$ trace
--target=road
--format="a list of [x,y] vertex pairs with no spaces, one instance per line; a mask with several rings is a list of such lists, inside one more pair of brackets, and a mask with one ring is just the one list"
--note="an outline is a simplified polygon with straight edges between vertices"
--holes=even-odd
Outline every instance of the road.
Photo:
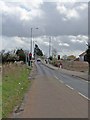
[[79,78],[75,78],[75,77],[64,74],[56,70],[53,70],[47,67],[41,63],[36,63],[37,75],[33,77],[35,77],[35,79],[33,81],[29,91],[28,92],[25,98],[23,105],[24,111],[23,111],[18,114],[14,114],[13,117],[16,118],[87,118],[88,116],[88,83],[83,80]]
[[78,77],[72,76],[73,75],[68,75],[64,73],[62,73],[58,70],[53,70],[41,64],[39,65],[42,66],[42,67],[49,77],[51,73],[52,76],[53,74],[53,78],[54,77],[58,80],[60,80],[58,81],[64,84],[71,89],[75,90],[81,95],[87,99],[89,99],[88,96],[88,86],[90,83],[87,82],[89,81],[86,81]]

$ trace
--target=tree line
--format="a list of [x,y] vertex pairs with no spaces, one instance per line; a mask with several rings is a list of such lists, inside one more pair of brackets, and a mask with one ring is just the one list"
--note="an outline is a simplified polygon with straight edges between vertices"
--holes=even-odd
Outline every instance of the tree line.
[[[0,63],[5,63],[10,62],[14,63],[16,61],[23,61],[25,63],[27,59],[28,62],[29,58],[28,57],[29,51],[21,49],[17,49],[17,50],[8,51],[2,50],[0,53]],[[35,45],[34,51],[34,55],[37,54],[39,56],[43,56],[43,52],[42,51],[38,46],[39,45]]]

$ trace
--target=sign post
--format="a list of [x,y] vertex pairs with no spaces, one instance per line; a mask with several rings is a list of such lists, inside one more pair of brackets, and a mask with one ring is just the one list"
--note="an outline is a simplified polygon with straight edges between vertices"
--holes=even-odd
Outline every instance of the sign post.
[[32,60],[31,62],[32,58],[32,53],[29,53],[29,66],[32,66]]
[[58,55],[58,60],[60,60],[60,55]]

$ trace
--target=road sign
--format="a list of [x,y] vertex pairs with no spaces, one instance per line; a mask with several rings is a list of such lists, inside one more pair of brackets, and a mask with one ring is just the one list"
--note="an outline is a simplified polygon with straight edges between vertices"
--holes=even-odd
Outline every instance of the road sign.
[[29,53],[29,56],[32,56],[32,53]]
[[32,53],[30,53],[29,56],[29,60],[33,59],[32,58]]
[[58,55],[58,60],[60,60],[60,55]]

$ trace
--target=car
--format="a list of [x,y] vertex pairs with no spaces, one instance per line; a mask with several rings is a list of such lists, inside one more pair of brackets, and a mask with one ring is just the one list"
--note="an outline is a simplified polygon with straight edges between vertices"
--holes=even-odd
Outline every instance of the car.
[[39,58],[38,57],[37,62],[41,62],[41,59]]

